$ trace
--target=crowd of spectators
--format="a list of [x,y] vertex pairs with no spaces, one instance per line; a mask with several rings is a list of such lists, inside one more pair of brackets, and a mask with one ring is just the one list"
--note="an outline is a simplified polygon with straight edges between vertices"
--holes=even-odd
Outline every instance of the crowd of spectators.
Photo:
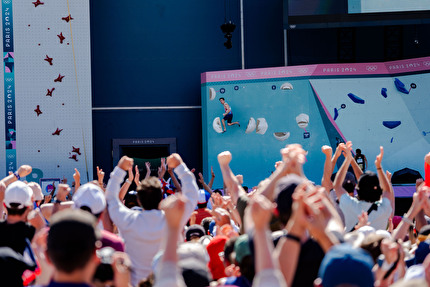
[[[97,179],[81,185],[80,173],[75,168],[73,189],[66,183],[59,184],[51,195],[44,195],[39,184],[22,180],[33,171],[31,166],[24,165],[0,181],[0,286],[47,286],[51,287],[148,286],[163,287],[202,286],[274,286],[430,286],[430,188],[423,179],[418,179],[410,210],[402,216],[395,216],[395,200],[390,172],[383,169],[383,146],[375,160],[376,172],[364,171],[355,160],[351,142],[339,144],[334,152],[328,145],[320,148],[326,159],[323,168],[323,176],[320,182],[310,182],[303,171],[307,153],[299,144],[291,144],[280,150],[280,161],[274,163],[274,171],[256,187],[246,188],[242,175],[235,175],[229,167],[233,157],[229,151],[219,153],[218,159],[224,186],[213,190],[215,174],[211,169],[211,179],[207,184],[201,174],[189,169],[178,153],[161,160],[157,176],[151,176],[151,165],[146,162],[146,177],[141,180],[139,170],[131,157],[123,156],[106,181],[103,170],[97,167]],[[430,153],[424,157],[424,163],[430,164]],[[340,167],[335,172],[337,162]]]

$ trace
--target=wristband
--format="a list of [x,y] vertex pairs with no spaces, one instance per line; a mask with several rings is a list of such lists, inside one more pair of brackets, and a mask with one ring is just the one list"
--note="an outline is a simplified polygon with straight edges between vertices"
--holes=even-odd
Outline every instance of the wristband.
[[411,219],[407,218],[407,216],[405,213],[402,218],[402,222],[403,221],[407,223],[412,226],[414,225],[413,221]]
[[18,179],[16,180],[20,180],[21,178],[19,175],[18,171],[16,171],[12,174]]
[[61,204],[63,202],[60,200],[56,199],[52,202],[55,203]]
[[128,179],[127,178],[125,182],[129,184],[132,184],[132,182]]
[[377,170],[382,170],[381,166],[380,168],[377,168]]
[[300,238],[299,237],[288,233],[285,237],[288,239],[290,239],[300,244],[301,242]]

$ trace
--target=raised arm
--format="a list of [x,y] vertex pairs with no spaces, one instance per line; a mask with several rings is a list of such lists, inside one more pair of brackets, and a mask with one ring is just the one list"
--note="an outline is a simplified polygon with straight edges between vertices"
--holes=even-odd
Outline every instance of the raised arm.
[[[359,167],[355,159],[351,161],[351,165],[355,176],[357,180],[360,178],[363,173],[362,169]],[[367,167],[367,164],[366,165]]]
[[[81,184],[80,183],[80,174],[78,170],[76,169],[78,168],[73,169],[75,170],[75,174],[74,172],[73,176],[75,183],[75,193],[78,190]],[[98,170],[98,167],[97,168]],[[103,184],[102,185],[103,187]]]
[[340,143],[337,147],[335,152],[331,160],[331,166],[332,168],[330,174],[333,174],[337,161],[340,156],[342,152],[342,150],[345,146],[345,144],[344,143]]
[[382,192],[383,190],[382,196],[387,198],[390,201],[393,212],[394,210],[394,200],[395,200],[393,191],[391,190],[390,185],[388,181],[388,179],[384,170],[383,170],[381,162],[382,162],[384,151],[382,146],[380,146],[380,154],[376,156],[375,164],[377,171],[379,181]]
[[129,188],[133,181],[133,175],[132,168],[131,166],[128,170],[128,178],[126,179],[121,187],[119,195],[119,199],[121,200],[124,200],[125,195],[126,195]]
[[159,179],[164,179],[164,176],[166,172],[166,160],[165,158],[161,158],[161,164],[158,171],[158,175]]
[[273,252],[274,250],[273,243],[270,236],[270,232],[268,228],[272,214],[271,212],[274,207],[272,203],[266,198],[260,195],[256,195],[252,200],[249,207],[255,229],[254,236],[255,258],[256,277],[252,285],[256,287],[265,286],[286,286],[285,280],[279,270],[278,263],[272,257]]
[[213,168],[211,165],[211,178],[208,184],[209,188],[213,189],[212,188],[215,177],[215,174],[213,170]]
[[169,167],[168,168],[168,172],[172,181],[173,181],[173,183],[176,188],[176,192],[181,192],[182,190],[181,185],[177,179],[175,174],[174,173],[173,168]]
[[202,173],[197,174],[199,175],[199,179],[198,180],[201,184],[204,189],[205,190],[209,192],[211,195],[212,193],[212,189],[205,183]]
[[230,152],[229,151],[225,151],[219,154],[218,155],[218,160],[222,174],[224,183],[226,187],[230,193],[232,200],[233,204],[236,205],[238,199],[242,194],[246,194],[246,193],[240,185],[237,180],[230,168],[229,163],[231,162],[232,156]]
[[339,201],[342,195],[347,193],[343,187],[343,183],[349,166],[351,162],[353,159],[351,151],[352,151],[352,144],[349,140],[344,147],[340,147],[343,149],[344,153],[345,159],[341,167],[337,173],[334,182],[334,190]]
[[179,234],[182,229],[181,218],[184,217],[186,199],[181,195],[176,196],[178,197],[171,196],[161,202],[161,208],[164,212],[167,225],[167,233],[163,241],[164,252],[161,259],[159,267],[155,270],[156,274],[156,278],[154,287],[161,286],[181,287],[186,285],[185,284],[177,266],[178,259],[177,250],[177,243],[179,238]]
[[32,169],[32,167],[28,165],[21,165],[16,172],[10,174],[6,177],[1,180],[5,185],[6,187],[10,184],[26,176],[31,173]]
[[321,150],[325,156],[325,160],[324,167],[323,176],[321,182],[321,186],[325,187],[329,192],[333,187],[333,184],[331,180],[332,168],[332,164],[331,160],[332,156],[332,149],[329,145],[325,145],[321,147]]
[[295,174],[299,176],[304,177],[303,170],[303,165],[305,161],[305,155],[306,153],[303,149],[301,145],[297,144],[291,144],[280,150],[284,162],[277,164],[277,169],[272,174],[269,178],[269,183],[266,185],[258,192],[265,196],[272,201],[274,200],[274,194],[273,194],[277,181],[288,174]]
[[117,165],[111,173],[106,189],[105,193],[109,214],[113,222],[119,227],[124,228],[129,225],[130,221],[130,217],[135,213],[131,210],[124,206],[124,204],[120,201],[119,196],[121,185],[123,181],[124,177],[129,169],[133,167],[133,159],[126,156],[123,156],[120,160]]
[[196,183],[194,174],[191,172],[183,161],[179,154],[174,153],[167,158],[167,165],[172,168],[173,168],[175,172],[178,176],[181,181],[182,185],[182,193],[187,200],[185,205],[185,209],[184,214],[181,221],[182,226],[184,226],[190,217],[195,208],[197,204],[198,198],[198,188]]

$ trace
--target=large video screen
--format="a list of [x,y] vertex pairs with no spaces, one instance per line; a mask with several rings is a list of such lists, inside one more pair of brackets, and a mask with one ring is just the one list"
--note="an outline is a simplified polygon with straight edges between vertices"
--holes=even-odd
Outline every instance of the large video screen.
[[348,13],[370,13],[393,12],[418,11],[425,11],[430,9],[430,0],[416,0],[412,1],[406,0],[389,0],[391,1],[383,0],[348,0]]
[[430,0],[415,0],[413,1],[403,0],[303,0],[284,0],[284,27],[288,29],[301,28],[320,28],[362,26],[394,25],[411,24],[423,24],[430,23]]

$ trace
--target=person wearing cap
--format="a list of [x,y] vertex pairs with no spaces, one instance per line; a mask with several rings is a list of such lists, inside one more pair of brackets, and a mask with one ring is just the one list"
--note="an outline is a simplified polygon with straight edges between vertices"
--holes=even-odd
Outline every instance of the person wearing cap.
[[[79,187],[79,188],[75,193],[73,199],[74,207],[84,210],[90,213],[96,217],[99,222],[103,216],[102,215],[106,208],[106,202],[103,190],[98,186],[97,182],[90,182]],[[102,247],[111,247],[117,251],[124,252],[124,244],[121,238],[113,233],[103,229],[101,231],[102,238],[101,239]]]
[[[162,198],[160,181],[156,178],[152,177],[142,181],[137,190],[138,194],[139,203],[144,210],[140,212],[126,208],[120,200],[118,196],[120,189],[120,185],[128,169],[133,166],[133,159],[123,156],[111,174],[105,193],[110,217],[118,228],[121,234],[124,239],[126,251],[130,257],[134,271],[132,275],[132,284],[136,285],[139,280],[148,276],[151,272],[151,262],[154,256],[160,248],[162,240],[165,236],[166,221],[164,212],[159,209],[159,204]],[[178,154],[173,154],[167,158],[167,163],[169,167],[173,168],[181,181],[182,193],[187,200],[185,204],[185,210],[183,216],[181,216],[180,221],[182,227],[186,224],[197,203],[198,194],[198,190],[194,175],[189,170],[181,158]]]
[[351,151],[352,149],[352,144],[349,140],[344,147],[345,160],[337,174],[334,183],[334,190],[339,201],[339,205],[345,217],[345,232],[353,231],[355,226],[358,222],[358,217],[363,211],[368,213],[370,225],[376,229],[381,229],[385,230],[387,226],[388,220],[394,209],[394,195],[391,190],[385,173],[382,168],[381,162],[383,157],[383,146],[380,147],[380,153],[376,158],[375,163],[378,174],[368,171],[361,175],[358,181],[357,190],[357,198],[350,197],[342,186],[348,167],[353,159]]
[[[51,281],[47,287],[67,287],[71,286],[88,287],[92,286],[93,276],[101,261],[96,254],[97,241],[102,237],[96,226],[97,222],[94,216],[82,210],[68,209],[59,212],[53,215],[47,239],[47,245],[46,254],[49,261],[54,266],[55,270]],[[125,253],[117,252],[112,255],[113,284],[118,287],[128,287],[130,275],[129,269],[130,263],[128,258]]]
[[[4,192],[4,197],[3,204],[5,205],[7,212],[7,220],[0,222],[0,247],[9,247],[19,254],[23,254],[25,249],[28,248],[28,242],[31,242],[37,230],[45,226],[44,222],[38,210],[33,211],[33,200],[32,202],[33,191],[28,185],[21,181],[16,181],[8,185]],[[5,186],[4,182],[0,180],[0,189],[4,190]],[[30,212],[33,218],[29,221]]]
[[200,238],[205,235],[205,231],[203,227],[201,225],[195,224],[187,228],[186,232],[185,233],[185,237],[187,242],[199,242]]
[[369,253],[360,248],[354,248],[350,245],[345,243],[345,244],[336,245],[326,254],[320,266],[318,277],[315,281],[315,286],[333,287],[339,286],[374,287],[374,276],[372,272],[373,264],[374,266],[373,260]]

